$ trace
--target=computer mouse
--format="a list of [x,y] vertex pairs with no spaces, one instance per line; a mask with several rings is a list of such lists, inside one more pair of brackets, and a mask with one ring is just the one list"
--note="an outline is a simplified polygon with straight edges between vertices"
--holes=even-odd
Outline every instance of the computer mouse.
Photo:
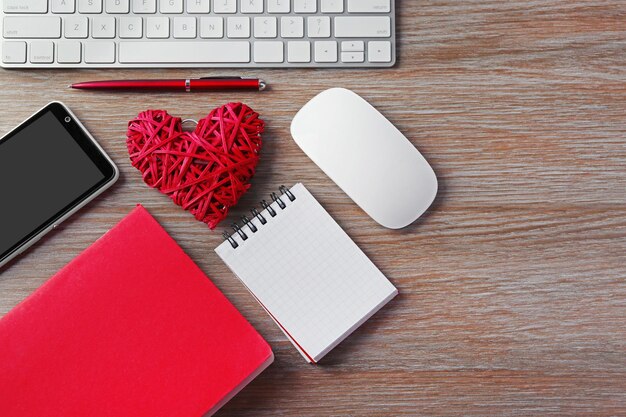
[[412,223],[428,209],[437,194],[438,184],[435,173],[426,160],[407,138],[384,116],[365,100],[354,92],[343,88],[333,88],[322,92],[309,101],[295,116],[291,125],[291,134],[298,146],[360,207],[374,220],[383,226],[392,229],[400,229]]

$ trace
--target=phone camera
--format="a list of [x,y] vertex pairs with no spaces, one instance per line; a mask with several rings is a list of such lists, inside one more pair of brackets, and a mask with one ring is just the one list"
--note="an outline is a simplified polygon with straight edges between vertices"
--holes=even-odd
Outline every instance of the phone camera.
[[71,118],[68,116],[66,116],[64,120],[67,124],[68,123],[71,121]]

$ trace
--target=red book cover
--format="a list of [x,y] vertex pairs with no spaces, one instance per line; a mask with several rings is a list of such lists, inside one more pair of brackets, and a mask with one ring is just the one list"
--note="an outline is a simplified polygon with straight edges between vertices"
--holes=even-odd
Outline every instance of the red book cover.
[[198,417],[217,410],[273,361],[272,351],[266,342],[146,210],[140,206],[0,320],[0,417],[52,416],[75,417],[148,417]]

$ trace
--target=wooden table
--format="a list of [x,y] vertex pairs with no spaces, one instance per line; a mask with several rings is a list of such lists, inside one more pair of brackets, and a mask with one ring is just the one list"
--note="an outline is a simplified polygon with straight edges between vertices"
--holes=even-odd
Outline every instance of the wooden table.
[[[51,99],[62,100],[74,110],[119,165],[122,173],[119,184],[48,236],[0,273],[0,314],[4,314],[123,217],[137,203],[143,203],[271,344],[276,354],[275,363],[220,411],[218,416],[545,415],[626,415],[626,3],[622,0],[575,1],[397,0],[399,61],[395,68],[382,70],[244,70],[244,75],[265,77],[272,90],[262,93],[213,94],[98,94],[67,90],[67,83],[104,78],[204,76],[229,73],[221,70],[65,70],[2,71],[0,81],[1,131],[6,131]],[[350,235],[399,289],[401,294],[325,358],[319,366],[308,365],[213,251],[222,239],[141,181],[140,175],[129,164],[125,146],[126,121],[147,107],[165,108],[181,116],[199,118],[227,100],[244,100],[267,120],[264,151],[252,188],[229,219],[229,223],[281,184],[305,183]],[[315,93],[333,86],[349,87],[364,96],[403,131],[432,164],[440,180],[439,196],[427,214],[409,228],[397,232],[379,227],[340,191],[299,149],[290,138],[289,125],[294,113]]]

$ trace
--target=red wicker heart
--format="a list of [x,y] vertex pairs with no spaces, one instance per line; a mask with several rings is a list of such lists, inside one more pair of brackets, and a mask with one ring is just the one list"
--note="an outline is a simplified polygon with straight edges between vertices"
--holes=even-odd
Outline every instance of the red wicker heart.
[[132,165],[140,171],[146,184],[169,196],[176,203],[213,229],[225,218],[230,207],[234,206],[250,186],[249,181],[253,175],[258,161],[264,123],[252,109],[241,103],[229,103],[211,111],[208,116],[200,120],[193,132],[183,131],[181,119],[170,115],[165,110],[147,110],[129,122],[127,134],[127,145]]

